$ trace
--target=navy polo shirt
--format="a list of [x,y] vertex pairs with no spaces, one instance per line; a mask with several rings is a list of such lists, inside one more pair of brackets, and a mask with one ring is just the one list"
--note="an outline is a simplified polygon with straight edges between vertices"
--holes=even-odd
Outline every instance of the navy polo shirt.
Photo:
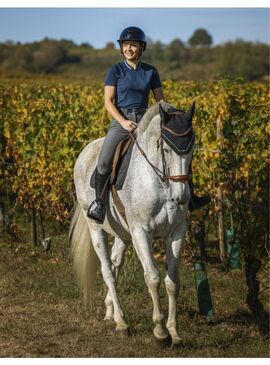
[[140,63],[135,71],[125,60],[110,67],[105,78],[105,86],[115,86],[116,90],[115,105],[119,108],[147,108],[150,90],[153,90],[162,86],[158,72],[153,66],[140,62]]

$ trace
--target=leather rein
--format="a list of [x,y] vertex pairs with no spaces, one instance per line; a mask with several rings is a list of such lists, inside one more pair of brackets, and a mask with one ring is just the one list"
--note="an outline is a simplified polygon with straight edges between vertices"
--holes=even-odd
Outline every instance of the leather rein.
[[[175,182],[180,182],[184,183],[190,179],[190,175],[169,175],[169,170],[166,163],[166,159],[165,159],[163,146],[162,131],[164,129],[176,136],[184,136],[188,134],[191,131],[192,127],[191,127],[185,132],[181,134],[178,134],[161,124],[161,134],[158,140],[159,141],[160,140],[163,171],[162,171],[157,167],[151,163],[143,150],[138,143],[136,139],[130,131],[130,134],[131,138],[138,148],[140,152],[145,159],[155,172],[162,182],[170,181]],[[167,169],[168,173],[166,171]]]

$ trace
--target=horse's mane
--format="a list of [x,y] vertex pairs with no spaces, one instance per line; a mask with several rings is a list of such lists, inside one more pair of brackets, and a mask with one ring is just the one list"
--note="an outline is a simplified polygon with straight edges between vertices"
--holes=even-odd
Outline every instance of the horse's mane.
[[137,137],[139,135],[143,134],[147,129],[149,125],[153,118],[159,114],[159,107],[160,103],[162,107],[166,112],[171,112],[175,110],[175,106],[174,108],[171,104],[167,103],[163,100],[160,101],[149,108],[142,118],[138,125],[137,129],[134,131],[134,135]]

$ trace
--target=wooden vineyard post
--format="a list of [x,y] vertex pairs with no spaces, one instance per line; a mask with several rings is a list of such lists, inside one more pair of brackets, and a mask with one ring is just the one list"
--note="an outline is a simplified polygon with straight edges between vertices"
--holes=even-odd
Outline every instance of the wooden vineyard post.
[[217,197],[218,217],[218,227],[219,241],[220,255],[220,259],[222,263],[225,263],[225,244],[224,225],[224,218],[222,201],[223,195],[220,186],[218,188]]
[[[225,264],[226,257],[225,256],[225,241],[224,222],[223,201],[223,195],[222,190],[220,184],[219,185],[217,191],[217,197],[218,219],[218,229],[219,241],[220,255],[220,259],[223,264]],[[222,127],[222,123],[220,115],[219,114],[216,121],[217,127],[217,137],[218,145],[222,148],[224,145]]]
[[4,207],[2,203],[0,203],[0,229],[3,228],[3,230],[5,225],[4,216]]
[[36,214],[34,204],[35,203],[32,203],[31,216],[31,238],[33,246],[37,246],[37,231]]
[[198,244],[199,249],[201,258],[205,259],[207,256],[205,245],[205,230],[204,221],[196,221],[195,223],[194,232],[195,238]]

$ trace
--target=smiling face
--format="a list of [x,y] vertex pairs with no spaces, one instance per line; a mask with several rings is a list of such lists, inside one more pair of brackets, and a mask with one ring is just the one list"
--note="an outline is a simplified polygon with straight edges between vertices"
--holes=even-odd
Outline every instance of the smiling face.
[[142,45],[137,41],[125,41],[123,42],[122,43],[122,50],[123,54],[126,59],[131,61],[139,59],[139,58],[141,54]]

